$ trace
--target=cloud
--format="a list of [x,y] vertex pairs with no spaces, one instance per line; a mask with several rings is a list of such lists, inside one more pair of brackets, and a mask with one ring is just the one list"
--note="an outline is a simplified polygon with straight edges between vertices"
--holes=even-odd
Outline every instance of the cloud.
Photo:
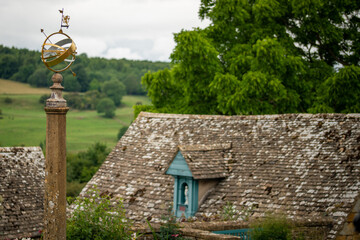
[[137,60],[144,60],[144,58],[138,54],[134,52],[132,52],[132,50],[128,48],[116,47],[118,48],[112,48],[108,49],[104,55],[105,57],[110,59],[112,58],[119,59],[123,58]]
[[167,60],[175,44],[173,40],[173,33],[179,32],[183,29],[189,29],[207,26],[208,22],[200,22],[197,14],[200,4],[200,0],[108,0],[104,1],[92,0],[66,0],[59,2],[51,2],[43,0],[30,1],[26,0],[18,0],[14,1],[0,0],[1,5],[0,12],[0,43],[9,46],[39,50],[45,38],[39,31],[42,27],[48,35],[59,30],[61,15],[58,10],[64,7],[64,14],[70,16],[70,28],[63,31],[71,36],[77,45],[79,53],[86,52],[89,56],[110,57],[120,56],[128,58],[154,60]]
[[77,47],[77,52],[80,53],[86,53],[89,57],[102,56],[106,51],[108,47],[107,46],[106,42],[100,38],[84,37],[76,35],[72,36],[72,37]]
[[169,61],[169,58],[172,51],[175,46],[175,42],[174,42],[173,38],[172,38],[161,37],[156,39],[150,53],[151,54],[155,56],[161,61]]

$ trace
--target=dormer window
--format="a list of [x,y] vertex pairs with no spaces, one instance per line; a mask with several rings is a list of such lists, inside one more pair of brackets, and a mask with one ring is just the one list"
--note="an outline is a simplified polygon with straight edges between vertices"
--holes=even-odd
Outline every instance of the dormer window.
[[205,200],[209,193],[209,192],[213,190],[221,179],[226,177],[228,174],[225,162],[222,156],[224,151],[231,148],[231,144],[219,144],[215,145],[205,145],[179,146],[179,149],[175,157],[165,173],[174,176],[174,213],[176,217],[183,217],[188,218],[195,215],[199,205]]
[[196,213],[198,206],[198,182],[192,176],[192,174],[181,152],[178,152],[171,165],[166,173],[171,175],[175,178],[174,187],[174,213],[176,217],[185,217],[187,218],[192,216]]

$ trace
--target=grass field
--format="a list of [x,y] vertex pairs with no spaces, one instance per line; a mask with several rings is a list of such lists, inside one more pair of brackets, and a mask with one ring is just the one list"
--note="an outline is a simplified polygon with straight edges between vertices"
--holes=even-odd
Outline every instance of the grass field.
[[28,84],[21,83],[13,81],[8,80],[0,79],[0,94],[45,94],[49,93],[50,95],[51,90],[48,88],[36,88],[32,87]]
[[[32,88],[28,85],[5,80],[0,80],[0,109],[2,113],[0,116],[0,146],[39,146],[41,142],[45,142],[46,132],[46,115],[43,109],[44,106],[38,102],[41,95],[50,92],[45,89],[40,89]],[[70,110],[67,114],[67,150],[71,152],[83,151],[96,142],[105,143],[108,147],[113,148],[117,141],[117,133],[122,126],[129,125],[133,119],[133,111],[132,107],[137,102],[141,102],[144,104],[149,104],[149,99],[144,96],[125,96],[122,101],[122,107],[116,110],[116,116],[112,119],[103,118],[94,111],[84,111]],[[5,98],[11,99],[11,103],[5,103]]]

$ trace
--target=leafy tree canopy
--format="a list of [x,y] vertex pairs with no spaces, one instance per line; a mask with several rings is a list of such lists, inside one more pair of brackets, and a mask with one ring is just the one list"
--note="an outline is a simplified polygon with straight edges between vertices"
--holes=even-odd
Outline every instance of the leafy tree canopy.
[[[169,63],[161,62],[137,61],[122,59],[107,59],[96,57],[90,58],[85,54],[81,54],[76,57],[76,61],[71,68],[76,74],[74,77],[70,70],[62,73],[64,80],[64,90],[70,92],[85,92],[89,90],[101,90],[101,85],[108,81],[115,79],[123,83],[126,87],[127,94],[141,95],[146,93],[140,84],[141,78],[148,70],[156,71],[169,66]],[[13,80],[30,84],[37,87],[51,86],[46,82],[50,80],[53,73],[46,68],[41,61],[40,52],[23,49],[11,48],[0,45],[0,78]],[[47,72],[46,76],[42,74],[46,79],[39,78],[42,72]]]
[[112,99],[108,98],[104,98],[100,100],[96,108],[98,113],[104,113],[106,118],[112,118],[116,115],[115,114],[116,107]]
[[202,0],[199,12],[200,19],[210,19],[211,23],[206,29],[184,30],[174,36],[176,45],[171,56],[172,68],[146,73],[142,79],[142,83],[146,88],[154,106],[141,106],[137,108],[157,112],[189,113],[206,114],[263,114],[301,112],[322,112],[326,111],[343,112],[359,112],[360,49],[360,2],[351,0],[307,0]]
[[102,91],[105,95],[111,99],[112,99],[116,106],[120,106],[121,101],[122,97],[126,94],[126,89],[125,85],[121,82],[117,80],[113,79],[104,83],[102,87]]

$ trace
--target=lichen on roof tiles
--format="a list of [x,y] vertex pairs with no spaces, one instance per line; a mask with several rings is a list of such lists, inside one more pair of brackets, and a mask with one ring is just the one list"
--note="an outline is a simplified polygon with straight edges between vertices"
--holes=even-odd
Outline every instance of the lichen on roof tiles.
[[44,166],[45,162],[41,147],[0,147],[0,239],[10,239],[24,237],[33,237],[40,236],[40,231],[43,227],[43,212],[44,190]]
[[[114,192],[118,199],[123,197],[128,216],[136,221],[140,222],[151,216],[153,221],[159,221],[162,215],[166,214],[168,206],[172,204],[174,179],[164,173],[169,166],[181,146],[189,146],[183,149],[185,157],[197,159],[200,164],[196,164],[196,160],[192,162],[195,175],[208,177],[209,172],[214,172],[219,165],[224,163],[225,170],[218,173],[226,175],[198,209],[197,216],[218,214],[227,202],[232,202],[239,212],[245,209],[250,209],[254,216],[262,216],[267,211],[280,211],[292,218],[302,217],[319,218],[326,216],[332,218],[335,224],[328,236],[331,240],[337,234],[360,193],[360,114],[298,114],[243,116],[189,115],[144,113],[143,111],[133,123],[96,174],[83,190],[82,194],[95,185],[102,191]],[[230,148],[217,149],[223,144],[231,144]],[[209,146],[206,151],[203,146]],[[209,167],[203,164],[208,163]]]

